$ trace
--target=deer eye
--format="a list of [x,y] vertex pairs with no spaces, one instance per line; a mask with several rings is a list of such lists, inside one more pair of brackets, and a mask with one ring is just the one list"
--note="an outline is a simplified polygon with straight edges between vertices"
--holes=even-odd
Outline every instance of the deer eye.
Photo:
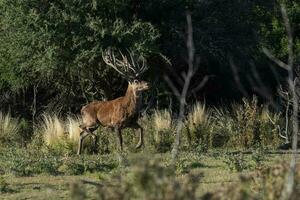
[[138,83],[138,79],[137,81],[135,78],[134,83]]

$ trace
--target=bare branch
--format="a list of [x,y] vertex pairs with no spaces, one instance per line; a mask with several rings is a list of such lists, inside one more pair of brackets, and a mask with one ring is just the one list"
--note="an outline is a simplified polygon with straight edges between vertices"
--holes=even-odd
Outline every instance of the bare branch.
[[170,79],[168,76],[164,76],[165,81],[166,81],[174,94],[179,100],[181,96],[178,89],[176,88],[174,84]]
[[198,86],[191,90],[191,94],[192,93],[196,92],[203,88],[208,81],[210,77],[211,76],[205,76],[202,80],[198,85]]
[[263,51],[266,56],[275,63],[279,66],[286,70],[289,70],[290,66],[286,64],[280,60],[275,57],[267,48],[263,47]]
[[188,71],[185,77],[184,85],[181,93],[179,101],[180,101],[180,105],[178,121],[176,129],[176,136],[174,144],[172,151],[172,157],[173,161],[175,161],[178,155],[180,143],[180,138],[181,132],[183,125],[185,106],[187,93],[188,91],[191,79],[194,73],[194,51],[195,53],[193,42],[193,34],[192,23],[191,14],[188,12],[186,16],[187,20],[188,36],[187,40],[188,58]]

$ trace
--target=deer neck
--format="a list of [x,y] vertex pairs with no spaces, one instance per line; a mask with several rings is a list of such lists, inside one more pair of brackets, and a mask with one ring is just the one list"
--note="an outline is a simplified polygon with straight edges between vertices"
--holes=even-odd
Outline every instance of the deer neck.
[[140,96],[140,92],[137,92],[135,89],[134,85],[130,84],[129,84],[126,92],[125,99],[125,103],[124,101],[126,108],[127,106],[128,112],[130,115],[134,115],[137,114],[140,106],[140,101],[141,97]]

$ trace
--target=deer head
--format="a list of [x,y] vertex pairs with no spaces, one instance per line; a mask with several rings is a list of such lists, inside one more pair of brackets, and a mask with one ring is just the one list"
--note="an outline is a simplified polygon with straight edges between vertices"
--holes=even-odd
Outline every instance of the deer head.
[[116,57],[116,53],[111,49],[107,49],[102,55],[103,61],[109,66],[111,67],[121,75],[128,81],[130,86],[136,91],[138,92],[146,90],[150,89],[149,88],[149,84],[148,82],[139,80],[141,75],[149,68],[146,64],[145,58],[141,56],[138,56],[132,52],[128,50],[127,51],[126,55],[120,51],[118,51],[118,55]]
[[130,82],[128,83],[132,86],[130,87],[133,87],[135,91],[140,92],[146,90],[150,89],[148,88],[150,87],[148,82],[144,81],[134,80],[131,84]]

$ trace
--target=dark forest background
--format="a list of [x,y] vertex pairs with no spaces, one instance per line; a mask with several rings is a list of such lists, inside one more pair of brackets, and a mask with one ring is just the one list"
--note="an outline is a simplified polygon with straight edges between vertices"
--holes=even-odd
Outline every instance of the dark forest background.
[[[277,101],[277,88],[281,85],[285,85],[285,72],[269,61],[262,51],[262,47],[267,47],[278,59],[287,60],[287,39],[279,6],[283,1],[286,5],[294,34],[294,49],[297,55],[295,62],[299,66],[300,38],[300,2],[296,0],[180,0],[19,0],[0,0],[0,110],[11,112],[13,116],[19,116],[30,120],[41,113],[54,111],[78,114],[81,106],[95,99],[110,99],[120,96],[126,91],[127,83],[115,71],[104,64],[101,56],[103,50],[112,47],[124,50],[129,49],[145,57],[150,68],[142,79],[152,82],[152,87],[146,98],[153,107],[176,107],[176,98],[172,93],[164,79],[166,75],[176,80],[174,74],[179,74],[187,69],[186,26],[186,11],[190,12],[193,20],[194,40],[199,69],[192,80],[191,89],[197,86],[206,75],[210,79],[200,91],[189,92],[188,102],[202,100],[211,105],[222,105],[257,94],[263,102]],[[179,81],[176,85],[180,87]]]

